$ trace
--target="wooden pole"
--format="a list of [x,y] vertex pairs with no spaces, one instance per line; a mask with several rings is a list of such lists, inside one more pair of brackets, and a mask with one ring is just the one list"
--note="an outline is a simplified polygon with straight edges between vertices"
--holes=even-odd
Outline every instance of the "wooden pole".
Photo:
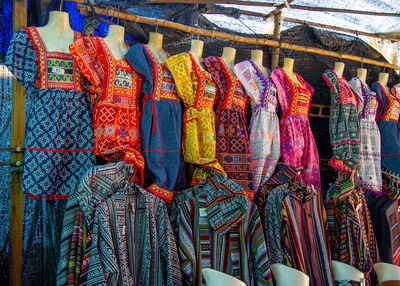
[[295,0],[288,0],[284,2],[272,11],[266,15],[267,18],[271,16],[276,15],[280,12],[281,12],[282,9],[286,8],[286,4],[290,4]]
[[[282,23],[282,12],[278,12],[277,14],[274,14],[274,34],[273,32],[274,39],[279,40],[280,40],[280,35]],[[279,64],[279,60],[280,48],[278,47],[276,48],[274,48],[272,52],[271,63],[271,69],[273,70],[277,68]]]
[[[10,285],[20,285],[21,275],[22,253],[23,213],[22,175],[22,172],[17,172],[13,177],[11,181],[10,224],[10,234],[11,234],[9,242],[10,272]],[[11,147],[24,147],[25,131],[25,88],[18,83],[15,79],[13,79],[12,94],[12,108],[11,131]],[[27,25],[27,0],[13,0],[12,5],[12,10],[13,32],[18,30]],[[11,161],[15,162],[18,161],[22,162],[24,158],[24,154],[21,152],[11,152]],[[35,265],[30,266],[35,268]]]
[[[378,66],[400,70],[400,66],[395,65],[388,63],[360,57],[348,54],[344,54],[311,47],[307,47],[303,46],[286,43],[273,40],[253,38],[230,34],[211,30],[201,29],[169,21],[129,14],[120,11],[118,17],[125,20],[134,22],[157,25],[175,29],[189,33],[202,35],[204,36],[221,38],[231,40],[236,42],[240,42],[257,45],[264,45],[273,47],[287,49],[316,54],[333,57],[355,61]],[[117,16],[117,11],[111,8],[105,9],[94,7],[95,13],[108,16]],[[78,5],[78,9],[83,14],[84,12],[86,5]]]
[[[280,4],[275,3],[265,2],[252,1],[230,0],[149,0],[149,3],[158,4],[169,4],[173,3],[182,4],[223,4],[242,5],[247,6],[270,7],[276,7]],[[290,5],[290,9],[296,9],[313,11],[320,12],[329,12],[346,13],[366,15],[379,16],[400,17],[400,13],[377,12],[371,11],[367,11],[347,9],[336,8],[322,7],[315,7],[300,5]]]

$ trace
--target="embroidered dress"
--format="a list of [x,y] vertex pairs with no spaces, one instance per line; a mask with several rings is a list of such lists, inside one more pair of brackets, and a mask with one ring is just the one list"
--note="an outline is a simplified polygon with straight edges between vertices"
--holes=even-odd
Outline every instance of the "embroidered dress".
[[361,143],[360,144],[360,156],[357,168],[359,176],[356,176],[357,185],[365,191],[368,191],[377,194],[381,194],[382,190],[381,150],[381,141],[379,129],[376,123],[376,117],[379,106],[379,102],[375,93],[370,90],[359,78],[355,77],[348,83],[358,98],[358,113]]
[[333,153],[333,157],[330,161],[330,165],[335,169],[339,171],[351,171],[355,169],[359,161],[360,149],[360,137],[359,124],[357,116],[357,101],[356,96],[344,78],[339,78],[334,70],[326,70],[322,76],[324,78],[331,90],[330,127],[330,133],[331,145]]
[[216,149],[218,161],[223,167],[229,178],[240,184],[245,191],[252,191],[252,181],[253,179],[251,167],[251,156],[247,128],[245,112],[247,95],[242,85],[226,65],[222,58],[212,56],[203,60],[203,62],[217,86],[218,90],[217,105],[217,123],[216,127],[217,137],[216,136],[217,144]]
[[173,212],[177,216],[171,219],[176,222],[178,250],[183,277],[182,279],[183,285],[206,285],[204,278],[201,273],[201,268],[211,268],[235,277],[250,286],[255,285],[272,285],[271,273],[259,214],[254,204],[249,200],[246,192],[235,182],[221,176],[214,176],[206,185],[191,189],[183,193],[182,197],[175,197]]
[[174,80],[170,72],[164,63],[160,63],[149,48],[143,44],[137,44],[131,47],[125,58],[131,66],[143,79],[143,85],[142,87],[145,98],[142,109],[143,115],[141,120],[142,142],[142,150],[146,165],[153,179],[153,183],[146,189],[149,191],[163,198],[167,201],[171,201],[174,191],[185,188],[186,186],[186,176],[182,151],[182,108]]
[[235,65],[234,71],[237,77],[240,81],[248,94],[255,103],[252,107],[252,115],[249,130],[249,144],[252,158],[251,167],[253,171],[253,190],[258,191],[268,180],[272,175],[275,169],[278,160],[280,156],[280,140],[279,121],[276,112],[277,103],[278,99],[276,86],[271,80],[264,76],[257,66],[249,59]]
[[396,92],[398,89],[392,89],[393,94],[388,91],[378,82],[373,82],[371,89],[376,92],[377,96],[381,102],[383,108],[378,116],[378,124],[381,136],[381,147],[382,165],[398,175],[400,175],[400,125],[399,121],[400,109],[400,93]]
[[95,96],[93,111],[94,140],[95,144],[94,150],[95,154],[108,161],[121,160],[134,164],[137,168],[138,177],[137,182],[141,183],[143,174],[144,164],[144,160],[141,154],[139,121],[140,123],[140,112],[137,100],[141,86],[141,79],[124,60],[116,60],[107,46],[103,38],[97,37],[83,37],[70,45],[70,51],[79,69],[92,85],[89,89]]
[[151,286],[155,285],[178,286],[182,285],[178,254],[172,228],[167,213],[165,202],[160,198],[135,185],[130,185],[127,189],[114,195],[106,200],[97,207],[93,225],[93,237],[87,285],[136,285]]
[[[179,54],[167,59],[166,64],[173,76],[176,84],[179,95],[185,105],[183,128],[183,155],[186,162],[214,169],[225,173],[222,167],[218,162],[216,158],[216,143],[215,120],[215,113],[213,109],[215,99],[217,91],[215,84],[207,71],[202,71],[189,51],[185,53]],[[197,168],[193,176],[191,185],[196,185],[204,178],[205,174]]]
[[293,167],[297,168],[302,167],[300,171],[302,179],[306,185],[313,185],[317,190],[321,189],[318,151],[316,145],[310,126],[308,118],[308,114],[314,89],[299,75],[295,74],[300,84],[293,82],[286,74],[283,69],[279,67],[272,72],[271,77],[277,88],[279,101],[282,110],[283,116],[280,122],[281,142],[281,149],[283,162]]
[[[90,167],[94,164],[92,123],[89,104],[81,86],[81,76],[70,54],[46,51],[45,47],[36,28],[30,27],[16,32],[13,36],[5,60],[5,64],[18,81],[26,88],[27,98],[31,98],[30,108],[26,112],[26,121],[25,152],[22,187],[24,199],[22,266],[22,285],[54,285],[55,282],[64,210],[69,193],[75,189],[80,179]],[[80,33],[75,32],[74,36],[75,40],[81,37]]]
[[327,219],[324,207],[322,203],[322,196],[315,190],[308,188],[307,190],[303,189],[291,190],[282,202],[282,247],[284,255],[284,264],[295,269],[302,271],[310,277],[310,286],[314,286],[333,285],[333,279],[330,264],[331,258],[328,244],[329,238],[327,227]]

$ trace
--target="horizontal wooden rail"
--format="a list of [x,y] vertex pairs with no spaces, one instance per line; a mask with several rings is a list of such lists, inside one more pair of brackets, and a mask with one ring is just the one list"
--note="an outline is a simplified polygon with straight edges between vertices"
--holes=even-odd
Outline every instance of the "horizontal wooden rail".
[[[297,45],[272,40],[252,38],[215,31],[192,27],[185,25],[169,21],[146,17],[120,12],[112,8],[105,9],[94,7],[95,13],[108,16],[118,17],[121,19],[129,21],[162,26],[175,29],[189,33],[212,37],[221,38],[237,42],[259,45],[263,45],[304,52],[317,54],[327,56],[360,62],[373,65],[400,70],[399,66],[388,63],[362,57],[325,50],[316,48]],[[85,9],[86,11],[88,6],[79,4],[77,9],[84,13]]]

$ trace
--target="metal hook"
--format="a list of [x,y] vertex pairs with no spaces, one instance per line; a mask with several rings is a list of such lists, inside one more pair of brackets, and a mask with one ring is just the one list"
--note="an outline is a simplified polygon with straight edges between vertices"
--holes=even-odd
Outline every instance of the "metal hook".
[[364,60],[365,59],[361,58],[361,68],[363,68]]
[[293,49],[290,49],[288,56],[289,59],[291,54],[293,50]]
[[118,4],[117,9],[117,25],[119,25],[120,20],[119,15],[120,17],[120,10],[119,12],[120,7]]
[[59,9],[60,13],[62,11],[62,7],[64,2],[64,0],[61,0]]
[[156,23],[155,33],[158,33],[158,19],[157,18],[155,19]]

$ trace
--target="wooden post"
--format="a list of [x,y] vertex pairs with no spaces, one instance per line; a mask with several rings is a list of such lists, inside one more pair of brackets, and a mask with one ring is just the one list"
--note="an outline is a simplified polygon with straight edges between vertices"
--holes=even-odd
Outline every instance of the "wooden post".
[[[9,266],[10,274],[10,285],[20,285],[21,275],[22,249],[23,215],[22,173],[23,172],[18,172],[13,177],[11,181],[10,226],[9,254],[10,262]],[[13,79],[12,94],[12,111],[11,132],[11,147],[24,147],[25,131],[25,88],[18,83],[15,79]],[[13,0],[12,10],[13,32],[18,30],[27,25],[27,0]],[[11,161],[23,161],[24,157],[23,152],[11,152]]]
[[[280,40],[280,36],[282,21],[282,12],[278,12],[277,14],[274,14],[274,33],[273,35],[276,40]],[[274,48],[272,52],[271,65],[271,70],[273,70],[277,68],[279,64],[279,58],[280,48],[278,47],[276,48]]]

